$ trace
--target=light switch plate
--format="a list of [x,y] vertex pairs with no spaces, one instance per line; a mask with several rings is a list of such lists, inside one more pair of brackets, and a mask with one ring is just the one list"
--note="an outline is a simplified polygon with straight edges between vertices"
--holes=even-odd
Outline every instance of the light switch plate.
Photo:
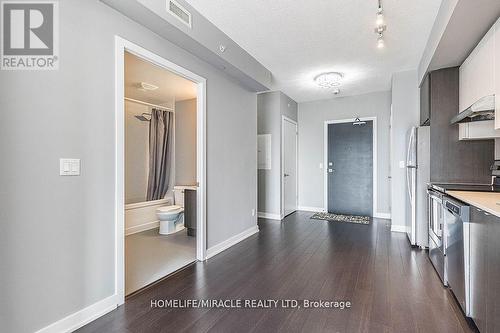
[[399,161],[399,168],[405,168],[406,166],[406,165],[405,161]]
[[80,174],[80,159],[64,158],[60,158],[60,175],[63,176],[79,176]]

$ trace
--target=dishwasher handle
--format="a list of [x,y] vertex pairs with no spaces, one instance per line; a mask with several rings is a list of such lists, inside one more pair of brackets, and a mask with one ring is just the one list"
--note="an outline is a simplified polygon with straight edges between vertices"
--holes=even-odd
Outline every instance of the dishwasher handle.
[[444,204],[445,208],[452,214],[458,217],[459,215],[460,217],[461,209],[461,205],[457,203],[453,202],[447,198],[446,197]]
[[444,198],[444,208],[451,214],[457,218],[461,219],[464,222],[469,222],[470,218],[470,205],[467,204],[450,197],[448,197],[448,196]]

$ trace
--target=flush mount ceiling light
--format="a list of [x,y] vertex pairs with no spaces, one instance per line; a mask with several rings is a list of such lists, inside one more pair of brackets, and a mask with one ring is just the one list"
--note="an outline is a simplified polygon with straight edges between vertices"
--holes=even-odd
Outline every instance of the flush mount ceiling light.
[[375,32],[377,35],[377,47],[382,49],[385,45],[383,33],[387,30],[387,27],[384,20],[383,10],[381,0],[378,0],[378,5],[376,19],[376,23]]
[[159,89],[159,87],[155,85],[148,83],[144,82],[140,82],[138,85],[139,90],[146,91],[153,91]]
[[343,74],[336,72],[328,72],[326,73],[322,73],[318,75],[314,78],[314,80],[318,86],[328,89],[333,88],[340,86],[342,78],[343,78]]

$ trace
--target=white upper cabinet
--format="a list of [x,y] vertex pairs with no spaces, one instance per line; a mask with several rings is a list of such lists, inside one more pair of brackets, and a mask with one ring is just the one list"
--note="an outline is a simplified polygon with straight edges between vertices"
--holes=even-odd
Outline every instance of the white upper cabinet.
[[490,95],[495,94],[496,86],[495,64],[496,54],[495,42],[497,29],[495,25],[484,37],[460,67],[459,92],[459,112],[463,111],[481,98]]
[[459,88],[459,112],[463,111],[482,98],[491,95],[495,95],[495,121],[485,121],[465,123],[459,124],[459,136],[460,140],[472,140],[496,138],[500,137],[500,18],[491,29],[486,34],[469,56],[460,67]]

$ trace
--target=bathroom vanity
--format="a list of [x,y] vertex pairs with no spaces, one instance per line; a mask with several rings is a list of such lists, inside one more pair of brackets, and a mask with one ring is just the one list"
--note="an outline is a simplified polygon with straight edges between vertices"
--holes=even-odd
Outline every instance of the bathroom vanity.
[[197,215],[197,194],[195,189],[188,189],[186,188],[184,192],[184,225],[187,229],[188,236],[196,237]]

